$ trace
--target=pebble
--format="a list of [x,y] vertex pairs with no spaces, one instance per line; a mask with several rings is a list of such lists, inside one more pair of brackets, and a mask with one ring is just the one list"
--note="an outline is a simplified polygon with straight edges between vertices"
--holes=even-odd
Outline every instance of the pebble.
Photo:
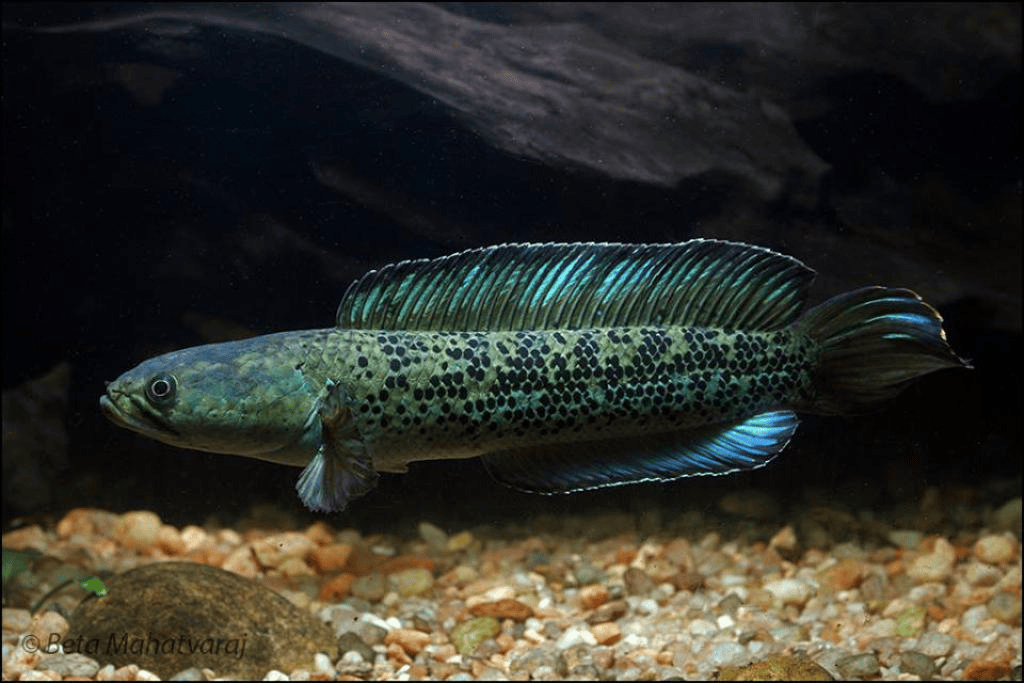
[[931,657],[945,657],[951,652],[955,644],[954,638],[946,634],[935,631],[928,631],[920,636],[915,649],[925,655]]
[[835,665],[842,677],[846,679],[863,678],[875,676],[879,674],[880,670],[880,664],[877,655],[872,652],[847,656],[836,661]]
[[433,524],[427,521],[421,521],[417,528],[420,537],[431,549],[436,551],[446,549],[449,538],[447,533]]
[[345,568],[353,549],[350,544],[333,544],[312,548],[308,554],[307,559],[311,567],[319,574],[327,574],[341,571]]
[[384,645],[398,644],[408,655],[415,655],[422,651],[426,645],[430,644],[431,638],[430,634],[418,630],[402,628],[398,628],[390,631],[384,638]]
[[343,633],[339,636],[337,641],[339,653],[343,656],[347,653],[353,652],[359,655],[361,661],[372,662],[374,657],[374,651],[372,647],[364,641],[355,633],[350,631]]
[[473,535],[468,531],[462,531],[450,537],[447,544],[447,549],[452,552],[460,552],[467,549],[474,541]]
[[1009,677],[1011,672],[1009,665],[999,662],[993,662],[976,660],[969,663],[964,669],[961,675],[962,680],[992,681],[1005,679]]
[[609,591],[603,584],[594,584],[580,588],[579,597],[582,608],[590,610],[595,609],[607,603],[609,599]]
[[791,525],[786,525],[772,536],[769,542],[769,547],[778,551],[784,555],[788,555],[797,549],[798,545],[796,533]]
[[[45,658],[35,669],[45,671],[51,671],[62,676],[69,676],[90,678],[98,672],[100,667],[99,663],[84,654],[74,653],[72,654],[58,654]],[[27,680],[23,676],[21,680]]]
[[706,661],[713,666],[717,668],[725,666],[739,666],[747,664],[749,660],[749,654],[745,646],[738,643],[730,642],[723,642],[714,644],[706,656]]
[[[713,533],[694,534],[715,515],[690,511],[675,520],[679,530],[654,533],[661,521],[641,524],[626,514],[615,513],[614,534],[584,519],[554,520],[559,526],[548,534],[544,525],[497,534],[483,526],[451,535],[429,521],[413,524],[399,536],[312,524],[299,532],[177,529],[147,515],[136,519],[158,529],[156,542],[131,551],[125,543],[136,537],[129,516],[80,510],[61,519],[63,537],[37,526],[9,532],[41,549],[58,548],[53,556],[66,564],[69,551],[90,542],[109,567],[165,553],[211,564],[228,563],[265,581],[290,600],[302,597],[321,622],[328,622],[337,654],[316,654],[302,667],[262,673],[264,680],[352,679],[537,680],[655,680],[773,676],[776,680],[821,679],[824,665],[835,677],[980,679],[1020,674],[1020,542],[1004,531],[987,511],[958,519],[949,530],[939,518],[926,532],[893,527],[914,522],[913,509],[903,517],[880,510],[851,511],[844,523],[837,512],[814,527],[799,521],[787,526],[739,515]],[[25,609],[4,608],[4,675],[29,680],[75,677],[102,680],[152,680],[154,675],[133,665],[116,668],[73,655],[31,656],[16,646],[13,636],[33,628],[66,630],[59,613],[50,610],[33,621]],[[212,680],[224,674],[192,667],[174,674],[182,680]],[[810,657],[778,657],[788,647]],[[807,669],[785,668],[791,659]],[[88,538],[104,527],[105,538]]]
[[597,624],[591,627],[591,631],[597,643],[604,645],[612,645],[621,639],[621,632],[619,626],[613,622],[604,622],[606,623]]
[[506,598],[499,601],[479,603],[472,606],[469,611],[475,616],[488,616],[500,619],[512,619],[516,621],[523,621],[533,615],[533,609],[527,605],[516,600]]
[[354,580],[351,586],[351,592],[354,596],[370,602],[378,602],[383,598],[387,590],[387,582],[383,574],[375,572],[365,576],[361,576]]
[[495,637],[500,631],[500,623],[493,617],[484,616],[470,619],[459,624],[450,632],[449,638],[461,655],[471,655],[484,640]]
[[896,620],[895,629],[896,635],[902,637],[913,637],[921,633],[924,628],[926,619],[926,608],[920,605],[913,605],[902,611]]
[[848,556],[842,558],[834,564],[818,571],[817,579],[822,591],[831,593],[853,589],[860,585],[864,569],[862,561],[855,557]]
[[922,532],[914,530],[897,529],[893,530],[888,533],[888,540],[895,546],[910,550],[914,550],[918,548],[923,540],[924,536]]
[[990,615],[995,618],[1012,626],[1021,624],[1021,595],[1005,591],[1001,591],[994,594],[987,603],[987,608]]
[[629,595],[644,596],[650,593],[654,587],[654,582],[648,574],[643,570],[632,566],[625,571],[624,579],[626,590]]
[[963,627],[970,633],[975,632],[981,622],[989,616],[987,607],[984,605],[977,605],[966,610],[962,615],[960,620]]
[[422,596],[430,593],[434,583],[432,572],[422,567],[413,567],[390,574],[388,580],[392,588],[397,591],[399,595],[403,597]]
[[624,600],[615,600],[604,604],[594,610],[593,614],[587,618],[587,623],[592,624],[614,621],[625,615],[629,608],[628,603]]
[[351,588],[356,578],[353,574],[341,574],[327,581],[321,588],[318,594],[318,598],[322,601],[327,602],[336,602],[341,600],[351,593]]
[[581,645],[592,647],[597,644],[596,638],[591,631],[584,626],[580,625],[574,625],[566,629],[557,640],[556,647],[561,650],[566,650]]
[[938,670],[937,666],[932,658],[920,652],[914,651],[908,651],[901,654],[900,659],[900,672],[915,675],[921,680],[929,680],[935,677]]
[[812,588],[804,582],[797,579],[779,579],[765,584],[763,588],[774,596],[774,598],[784,604],[804,605],[810,597],[812,593]]
[[934,581],[942,581],[949,576],[953,568],[956,558],[955,550],[949,542],[942,538],[937,538],[932,552],[917,557],[907,569],[907,575],[921,582]]
[[975,544],[973,548],[974,555],[982,562],[992,565],[1007,563],[1016,558],[1016,541],[1004,535],[993,535],[980,538]]
[[1019,537],[1022,531],[1022,498],[1019,496],[1008,501],[994,512],[992,518],[992,524],[994,528],[1008,531]]
[[717,678],[721,681],[828,681],[832,679],[827,670],[806,656],[799,655],[795,656],[772,656],[744,667],[724,666]]
[[159,516],[149,511],[132,511],[119,516],[114,528],[114,539],[122,546],[129,549],[143,551],[152,547],[156,542],[162,525]]
[[977,586],[991,586],[996,584],[1003,576],[999,569],[991,565],[976,560],[968,563],[965,572],[965,579],[970,585]]

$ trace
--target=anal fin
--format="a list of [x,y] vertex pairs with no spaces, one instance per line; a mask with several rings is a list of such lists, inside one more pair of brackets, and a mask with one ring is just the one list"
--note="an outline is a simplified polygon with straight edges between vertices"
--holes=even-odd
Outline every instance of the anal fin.
[[762,413],[741,421],[689,430],[654,434],[643,436],[525,447],[493,452],[482,456],[485,466],[496,480],[517,489],[545,494],[564,493],[644,482],[669,481],[688,476],[720,475],[762,467],[772,460],[788,443],[799,423],[796,414],[786,409]]

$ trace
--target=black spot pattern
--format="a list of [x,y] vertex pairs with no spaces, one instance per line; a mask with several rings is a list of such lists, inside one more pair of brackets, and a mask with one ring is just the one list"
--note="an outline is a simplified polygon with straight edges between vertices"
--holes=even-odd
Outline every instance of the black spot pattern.
[[357,405],[352,412],[363,437],[399,460],[467,455],[516,446],[640,434],[646,431],[688,428],[749,416],[806,399],[817,351],[814,341],[788,330],[752,333],[692,328],[631,328],[505,332],[425,332],[333,330],[319,359],[307,359],[303,373],[319,382],[328,377],[342,384]]

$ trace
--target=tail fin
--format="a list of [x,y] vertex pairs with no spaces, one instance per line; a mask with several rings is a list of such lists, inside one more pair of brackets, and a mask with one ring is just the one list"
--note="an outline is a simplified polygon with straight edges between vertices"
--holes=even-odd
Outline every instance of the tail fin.
[[820,350],[815,379],[816,395],[808,409],[815,412],[832,413],[855,411],[870,403],[895,396],[912,380],[934,371],[951,367],[971,367],[969,363],[956,355],[947,343],[939,313],[910,290],[879,287],[868,287],[837,296],[812,309],[795,324],[818,342]]

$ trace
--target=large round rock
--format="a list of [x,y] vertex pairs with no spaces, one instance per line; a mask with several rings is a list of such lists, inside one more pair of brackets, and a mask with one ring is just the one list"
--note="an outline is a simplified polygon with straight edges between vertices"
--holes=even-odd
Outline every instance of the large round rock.
[[65,644],[67,652],[76,651],[117,667],[134,663],[165,679],[189,667],[211,668],[217,675],[260,680],[271,668],[287,673],[299,667],[312,670],[314,653],[325,652],[334,660],[337,647],[331,628],[259,583],[220,569],[194,563],[164,562],[133,569],[106,581],[107,596],[86,598],[74,612]]

